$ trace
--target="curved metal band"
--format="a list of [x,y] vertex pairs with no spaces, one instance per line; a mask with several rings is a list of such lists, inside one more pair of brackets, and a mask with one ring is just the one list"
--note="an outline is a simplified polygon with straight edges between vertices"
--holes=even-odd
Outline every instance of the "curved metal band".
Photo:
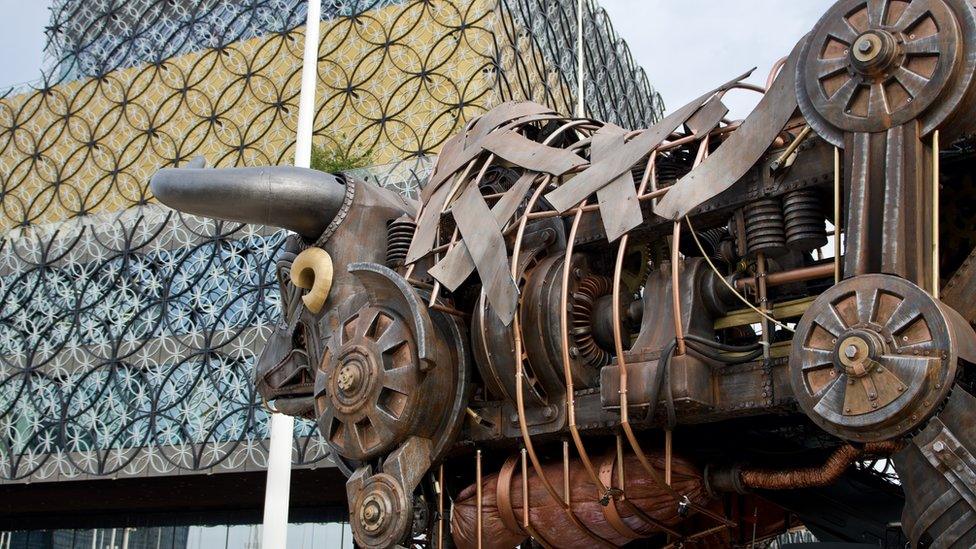
[[502,522],[508,530],[529,535],[520,525],[515,516],[511,498],[511,483],[517,462],[517,456],[513,455],[506,460],[503,465],[498,474],[496,488],[496,504],[499,512],[499,516]]
[[[645,537],[628,526],[623,520],[616,506],[616,501],[612,496],[603,508],[603,513],[609,525],[622,536],[632,541]],[[602,462],[599,469],[599,478],[609,489],[613,490],[613,475],[616,458],[615,453],[610,453]],[[623,486],[619,488],[623,491]]]

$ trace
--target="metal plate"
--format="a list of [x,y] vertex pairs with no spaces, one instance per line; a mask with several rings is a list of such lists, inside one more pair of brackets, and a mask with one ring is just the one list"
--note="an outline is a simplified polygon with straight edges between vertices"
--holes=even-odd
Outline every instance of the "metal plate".
[[759,159],[772,143],[797,108],[794,82],[796,61],[804,40],[802,39],[794,48],[781,72],[771,87],[739,128],[718,149],[715,153],[709,156],[696,168],[678,181],[655,208],[655,213],[669,219],[679,219],[697,206],[724,191],[741,178]]
[[563,185],[547,194],[546,198],[558,211],[563,212],[577,205],[588,196],[601,188],[626,171],[657,147],[676,129],[687,121],[690,116],[699,109],[704,101],[719,91],[728,89],[751,74],[752,70],[695,99],[631,140],[613,154],[601,161],[592,163],[590,167],[573,178]]

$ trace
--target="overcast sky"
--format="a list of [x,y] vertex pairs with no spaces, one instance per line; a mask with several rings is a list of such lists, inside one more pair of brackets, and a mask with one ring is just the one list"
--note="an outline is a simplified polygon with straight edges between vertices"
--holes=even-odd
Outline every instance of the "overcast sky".
[[0,0],[0,39],[0,88],[39,79],[44,43],[44,27],[49,23],[49,12],[47,8],[51,0]]
[[[762,85],[772,64],[788,52],[798,39],[811,28],[834,0],[599,0],[609,13],[616,30],[627,42],[637,62],[645,68],[651,82],[662,95],[668,109],[674,109],[712,87],[754,66],[759,67],[751,80]],[[0,87],[37,79],[44,41],[43,28],[48,22],[50,0],[0,0],[0,59]],[[726,101],[736,119],[745,116],[759,97],[754,92],[731,92]]]
[[[762,85],[775,61],[788,54],[797,41],[811,28],[835,0],[599,0],[609,14],[615,28],[628,44],[637,63],[644,67],[651,83],[661,94],[669,111],[753,67],[758,67],[750,81]],[[728,93],[725,102],[731,108],[731,118],[742,118],[751,110],[759,96],[755,92],[736,91]]]

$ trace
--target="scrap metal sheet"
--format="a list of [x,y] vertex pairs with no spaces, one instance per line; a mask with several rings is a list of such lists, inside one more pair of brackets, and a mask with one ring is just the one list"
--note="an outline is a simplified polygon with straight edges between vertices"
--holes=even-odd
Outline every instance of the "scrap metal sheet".
[[[602,220],[608,241],[612,242],[630,230],[640,225],[643,219],[634,181],[630,169],[596,192]],[[595,162],[610,155],[624,145],[625,130],[609,123],[592,136],[591,159]]]
[[701,107],[703,102],[716,93],[730,88],[751,74],[752,70],[697,98],[629,141],[614,154],[601,161],[594,163],[586,170],[577,175],[565,184],[547,194],[546,198],[558,211],[563,212],[573,207],[626,171],[657,147],[675,130],[687,121],[689,117]]
[[431,198],[426,202],[417,224],[417,228],[410,244],[405,262],[410,264],[427,255],[433,248],[440,222],[441,210],[452,187],[445,185],[436,190]]
[[[525,117],[555,113],[551,108],[529,101],[505,102],[487,112],[476,121],[470,131],[460,133],[446,143],[441,155],[441,160],[435,172],[431,177],[423,192],[425,199],[431,196],[435,190],[453,175],[481,153],[483,148],[479,142],[495,128]],[[452,146],[448,149],[449,142]]]
[[[446,288],[453,292],[474,271],[475,266],[464,240],[460,240],[445,256],[439,263],[427,271]],[[538,175],[534,172],[527,172],[491,207],[491,214],[500,228],[505,226],[515,212]]]
[[714,96],[708,101],[686,121],[686,125],[691,134],[699,138],[707,134],[717,127],[721,121],[727,114],[729,110],[719,96]]
[[546,146],[523,136],[517,132],[512,130],[493,132],[480,139],[481,146],[499,157],[523,168],[556,176],[560,176],[576,168],[587,164],[586,160],[567,149]]
[[656,206],[655,213],[663,217],[678,220],[699,205],[724,191],[746,174],[766,151],[789,120],[797,107],[795,88],[796,64],[804,38],[794,48],[786,63],[773,84],[744,122],[718,149],[715,153],[709,156],[696,168],[679,180]]
[[517,305],[519,291],[510,271],[506,245],[499,226],[476,185],[470,185],[453,205],[452,210],[455,220],[480,277],[485,295],[494,310],[505,325],[510,325],[514,318]]

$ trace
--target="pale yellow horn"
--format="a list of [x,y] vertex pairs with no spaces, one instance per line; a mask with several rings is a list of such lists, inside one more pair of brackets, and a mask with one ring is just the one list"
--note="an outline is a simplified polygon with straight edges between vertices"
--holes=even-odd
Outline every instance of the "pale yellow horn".
[[329,254],[323,249],[316,247],[311,247],[301,252],[293,262],[290,272],[291,281],[297,287],[309,290],[302,298],[305,305],[311,312],[317,314],[322,308],[325,303],[331,288],[333,279],[333,263]]

